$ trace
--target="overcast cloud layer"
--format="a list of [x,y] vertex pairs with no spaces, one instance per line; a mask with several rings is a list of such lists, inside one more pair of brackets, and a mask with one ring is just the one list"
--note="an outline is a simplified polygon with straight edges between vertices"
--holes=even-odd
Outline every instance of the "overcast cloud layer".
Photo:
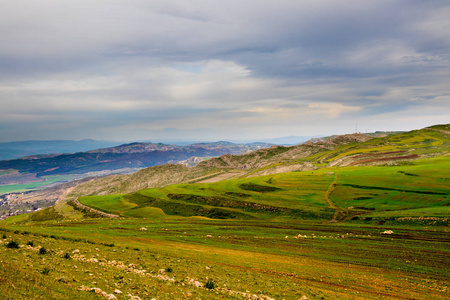
[[392,130],[409,130],[440,123],[450,123],[450,1],[340,0],[300,1],[278,0],[177,1],[59,0],[2,0],[0,4],[0,141],[36,139],[81,139],[88,138],[123,141],[179,138],[212,140],[269,138],[293,135],[322,135],[354,132],[356,123],[359,131]]

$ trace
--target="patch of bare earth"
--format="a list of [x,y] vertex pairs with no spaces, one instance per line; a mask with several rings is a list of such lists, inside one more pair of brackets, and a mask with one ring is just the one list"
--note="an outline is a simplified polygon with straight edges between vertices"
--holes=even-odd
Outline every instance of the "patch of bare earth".
[[358,165],[360,164],[371,163],[387,161],[401,160],[410,159],[415,159],[419,157],[418,155],[414,154],[409,154],[411,155],[399,156],[391,157],[377,158],[364,160],[356,161],[348,165],[351,166]]
[[238,176],[243,174],[243,172],[230,172],[228,173],[223,173],[219,174],[216,176],[208,178],[203,180],[197,181],[199,183],[209,183],[218,182],[224,180],[230,179]]

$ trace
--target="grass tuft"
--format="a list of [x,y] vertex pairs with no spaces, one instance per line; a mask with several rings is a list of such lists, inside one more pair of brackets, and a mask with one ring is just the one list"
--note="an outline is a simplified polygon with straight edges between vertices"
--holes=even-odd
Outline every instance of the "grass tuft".
[[39,272],[44,275],[48,275],[50,271],[51,270],[46,267],[45,267]]
[[14,241],[10,241],[10,242],[6,244],[6,247],[11,249],[15,249],[19,248],[19,244],[18,243]]
[[205,288],[210,289],[214,289],[215,287],[215,286],[214,282],[210,279],[209,278],[205,285]]

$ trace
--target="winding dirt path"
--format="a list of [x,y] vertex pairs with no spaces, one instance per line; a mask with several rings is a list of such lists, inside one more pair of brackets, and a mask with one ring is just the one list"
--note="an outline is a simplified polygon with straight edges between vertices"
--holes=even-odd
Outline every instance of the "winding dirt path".
[[76,206],[82,210],[84,209],[103,216],[105,217],[112,218],[120,218],[122,217],[114,214],[110,214],[100,211],[88,206],[82,204],[76,199],[77,200],[73,200],[74,205]]
[[338,179],[338,175],[336,173],[333,181],[329,186],[327,190],[325,191],[324,196],[325,200],[330,207],[334,209],[335,209],[335,215],[334,213],[332,220],[329,222],[337,222],[337,220],[336,219],[339,214],[343,212],[343,209],[335,205],[330,199],[330,195],[334,189],[336,183]]

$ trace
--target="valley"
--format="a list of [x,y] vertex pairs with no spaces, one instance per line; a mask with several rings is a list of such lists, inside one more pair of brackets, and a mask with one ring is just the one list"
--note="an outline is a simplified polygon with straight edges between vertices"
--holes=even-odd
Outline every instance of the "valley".
[[179,164],[168,164],[142,169],[135,173],[86,179],[58,191],[55,205],[30,214],[12,216],[0,222],[0,293],[8,298],[95,299],[345,299],[447,299],[450,285],[449,259],[450,177],[450,125],[437,125],[419,130],[382,136],[356,134],[337,136],[288,147],[274,146],[239,155],[228,154],[202,161],[191,167]]

